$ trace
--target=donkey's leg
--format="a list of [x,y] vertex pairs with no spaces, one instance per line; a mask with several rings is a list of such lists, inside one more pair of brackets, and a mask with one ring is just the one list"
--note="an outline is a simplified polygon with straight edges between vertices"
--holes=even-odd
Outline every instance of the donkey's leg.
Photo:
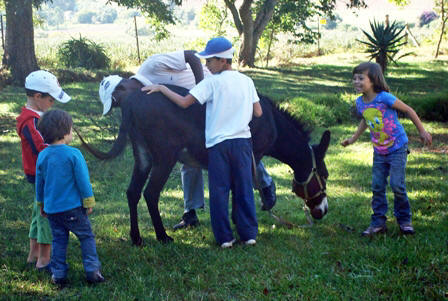
[[157,162],[159,163],[154,162],[154,166],[152,168],[148,184],[145,189],[144,195],[147,205],[152,221],[156,234],[157,240],[164,242],[169,242],[174,240],[167,235],[161,218],[158,206],[159,199],[161,190],[162,190],[175,164],[176,160],[172,159],[166,160],[166,157],[163,163]]
[[142,190],[148,176],[149,170],[141,171],[135,163],[132,178],[127,191],[128,206],[130,211],[130,234],[133,244],[139,246],[143,243],[140,235],[138,223],[138,217],[137,206],[140,199]]
[[137,206],[140,199],[142,190],[152,166],[152,159],[149,153],[140,145],[136,141],[133,144],[133,149],[135,162],[134,167],[132,178],[127,191],[128,205],[130,212],[130,234],[133,244],[138,246],[142,245],[142,241],[139,230],[138,221],[138,217]]
[[145,183],[147,179],[148,175],[150,169],[142,170],[139,167],[137,163],[134,166],[132,178],[127,191],[128,206],[130,211],[130,234],[133,244],[138,246],[142,245],[142,241],[139,230],[138,221],[138,217],[137,206],[140,199],[142,190]]

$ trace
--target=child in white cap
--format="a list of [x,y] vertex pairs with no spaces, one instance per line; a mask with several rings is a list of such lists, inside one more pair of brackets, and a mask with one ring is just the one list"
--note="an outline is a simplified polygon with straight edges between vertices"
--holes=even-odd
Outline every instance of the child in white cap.
[[201,104],[207,104],[206,111],[206,124],[205,135],[208,152],[208,164],[211,224],[216,242],[224,248],[232,247],[235,240],[229,223],[228,208],[229,194],[231,190],[233,196],[232,217],[241,240],[247,245],[255,245],[258,229],[253,192],[251,168],[252,160],[252,144],[249,124],[254,114],[257,118],[262,115],[262,111],[253,81],[245,75],[233,69],[231,65],[234,49],[230,41],[223,37],[218,37],[210,40],[207,44],[205,50],[196,54],[200,58],[206,59],[206,66],[213,75],[206,78],[198,84],[185,96],[179,95],[163,85],[152,85],[144,87],[142,91],[156,92],[160,91],[172,101],[185,109],[197,101]]
[[[64,103],[68,102],[70,98],[61,88],[56,77],[52,74],[43,70],[39,70],[31,73],[26,77],[25,83],[25,87],[27,99],[26,105],[22,108],[21,114],[16,118],[17,122],[16,126],[17,132],[21,140],[22,154],[22,164],[27,181],[32,184],[34,189],[37,156],[42,150],[48,146],[37,128],[37,122],[43,113],[53,106],[55,100]],[[35,202],[33,202],[32,219],[29,232],[30,244],[30,248],[26,264],[35,265],[38,270],[45,271],[50,271],[49,267],[52,239],[51,230],[47,219],[40,216],[40,211]]]

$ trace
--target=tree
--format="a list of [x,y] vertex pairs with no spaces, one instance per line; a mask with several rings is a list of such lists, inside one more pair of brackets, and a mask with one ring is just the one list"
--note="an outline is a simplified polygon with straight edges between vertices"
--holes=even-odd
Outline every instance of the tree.
[[[439,54],[440,46],[444,36],[445,36],[445,33],[448,20],[448,0],[434,0],[434,4],[436,12],[440,15],[441,29],[441,31],[437,45],[436,53],[435,54],[435,58],[437,58]],[[405,6],[409,4],[410,0],[388,0],[391,2],[396,4],[400,6]]]
[[392,24],[379,23],[375,21],[370,23],[372,34],[367,33],[366,31],[362,30],[369,41],[358,41],[368,46],[366,52],[370,54],[370,59],[375,59],[380,66],[383,72],[385,74],[389,61],[396,63],[396,61],[402,57],[411,54],[409,53],[405,54],[396,59],[395,58],[400,49],[400,47],[406,44],[405,40],[405,34],[402,34],[406,26],[401,26],[394,21]]
[[438,57],[441,43],[445,34],[446,26],[446,24],[448,20],[448,0],[440,0],[435,2],[439,5],[436,5],[436,9],[439,11],[441,22],[441,31],[435,55],[435,59],[436,58]]
[[32,12],[33,10],[33,4],[37,7],[46,0],[3,0],[4,2],[6,14],[6,33],[4,59],[5,57],[5,65],[11,69],[12,80],[14,84],[23,85],[26,77],[29,73],[38,69],[34,45],[34,33]]
[[[317,37],[317,33],[313,32],[307,25],[307,21],[317,15],[331,15],[335,7],[336,0],[320,0],[316,1],[310,0],[244,0],[238,10],[235,5],[236,0],[224,0],[232,14],[234,22],[239,34],[244,38],[240,49],[238,61],[243,65],[254,66],[256,49],[260,38],[270,21],[273,20],[283,32],[291,32],[296,39],[295,42],[304,41],[311,41]],[[365,6],[364,0],[351,0],[346,4],[350,7],[356,7]]]
[[211,30],[215,36],[221,36],[225,35],[226,27],[231,25],[231,22],[228,17],[228,11],[224,5],[225,4],[220,4],[218,0],[209,0],[202,8],[199,17],[198,28],[205,30]]
[[175,19],[173,9],[174,5],[181,5],[183,0],[169,0],[170,4],[164,3],[167,1],[161,0],[107,0],[108,3],[114,2],[121,6],[124,6],[130,8],[135,8],[141,10],[149,20],[149,23],[153,28],[156,34],[155,37],[156,40],[160,40],[166,38],[169,34],[167,27],[168,24],[175,24]]
[[[254,66],[256,49],[261,36],[274,15],[275,9],[278,9],[283,25],[284,23],[283,31],[287,28],[291,32],[299,39],[308,39],[316,37],[316,33],[313,33],[306,25],[306,21],[316,14],[329,15],[334,9],[336,0],[249,0],[237,1],[242,4],[237,9],[236,4],[237,0],[224,0],[226,6],[230,11],[232,15],[235,27],[242,38],[242,43],[239,54],[238,62],[243,65]],[[127,7],[137,8],[141,10],[149,17],[160,22],[158,29],[166,30],[165,24],[174,23],[175,21],[173,16],[172,7],[161,0],[109,0],[109,2],[114,2]],[[358,7],[365,6],[365,0],[346,0],[348,7]],[[171,3],[179,6],[183,0],[172,0]],[[286,18],[282,18],[283,14]]]

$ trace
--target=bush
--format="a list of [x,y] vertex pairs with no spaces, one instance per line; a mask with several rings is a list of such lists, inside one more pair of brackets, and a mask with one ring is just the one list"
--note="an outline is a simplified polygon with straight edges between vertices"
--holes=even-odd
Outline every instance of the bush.
[[46,22],[47,22],[48,25],[52,26],[56,26],[64,23],[64,12],[60,8],[56,7],[55,8],[43,10],[39,10],[37,11],[37,15]]
[[130,72],[127,72],[119,70],[97,70],[93,71],[91,70],[87,70],[83,68],[74,68],[70,69],[49,69],[58,79],[59,83],[87,82],[95,82],[99,83],[103,78],[111,74],[116,74],[124,78],[128,78],[134,74]]
[[426,11],[422,13],[419,18],[419,26],[422,27],[430,23],[439,17],[437,15],[434,11]]
[[117,13],[115,9],[109,8],[106,9],[99,13],[97,20],[101,23],[104,24],[113,24],[117,17]]
[[81,24],[93,24],[96,17],[96,13],[94,12],[82,12],[78,14],[78,22]]
[[431,121],[437,121],[448,122],[448,92],[445,91],[420,97],[412,98],[407,98],[406,103],[412,107],[420,118]]
[[336,28],[338,24],[342,22],[342,18],[337,14],[335,14],[332,18],[328,18],[325,25],[324,24],[324,28],[328,30],[332,30]]
[[9,69],[3,68],[5,67],[0,67],[0,92],[3,88],[3,87],[7,85],[12,84],[12,77]]
[[67,41],[60,45],[58,49],[57,56],[60,62],[65,66],[70,68],[83,67],[89,69],[97,69],[108,68],[110,64],[110,60],[106,55],[104,47],[86,38],[81,37],[78,39],[73,38]]
[[347,94],[336,94],[332,95],[326,94],[316,94],[311,98],[296,97],[287,102],[282,103],[281,107],[285,107],[293,116],[302,121],[308,126],[313,127],[318,126],[327,127],[346,122],[352,118],[355,120],[356,116],[353,104],[353,95]]

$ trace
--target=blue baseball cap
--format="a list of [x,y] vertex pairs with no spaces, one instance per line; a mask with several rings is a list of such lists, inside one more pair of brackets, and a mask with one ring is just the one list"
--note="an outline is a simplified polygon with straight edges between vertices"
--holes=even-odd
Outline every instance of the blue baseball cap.
[[205,58],[216,57],[229,59],[233,58],[234,48],[233,49],[232,44],[230,41],[223,37],[217,37],[212,39],[207,42],[205,50],[201,52],[195,54],[197,57],[207,59]]

